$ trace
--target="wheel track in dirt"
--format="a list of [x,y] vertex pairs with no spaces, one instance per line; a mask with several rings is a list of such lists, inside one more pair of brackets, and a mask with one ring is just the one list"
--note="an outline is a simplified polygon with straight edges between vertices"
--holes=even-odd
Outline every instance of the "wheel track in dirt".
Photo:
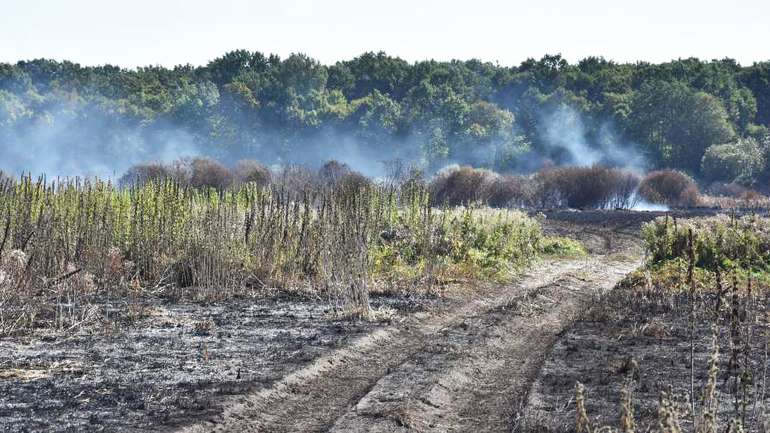
[[443,432],[452,431],[497,432],[512,431],[516,413],[556,337],[576,319],[596,295],[613,287],[616,282],[639,264],[639,257],[623,262],[610,261],[602,255],[579,260],[542,262],[518,278],[518,282],[496,289],[460,306],[438,314],[418,314],[398,324],[377,330],[285,377],[269,388],[235,399],[227,404],[221,416],[180,430],[186,432]]

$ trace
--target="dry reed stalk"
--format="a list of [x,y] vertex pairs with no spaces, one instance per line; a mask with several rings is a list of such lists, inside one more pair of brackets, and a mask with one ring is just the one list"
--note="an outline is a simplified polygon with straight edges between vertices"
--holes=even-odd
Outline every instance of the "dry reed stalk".
[[585,387],[580,382],[576,382],[576,393],[575,397],[576,407],[576,433],[591,433],[593,430],[587,414],[585,402]]

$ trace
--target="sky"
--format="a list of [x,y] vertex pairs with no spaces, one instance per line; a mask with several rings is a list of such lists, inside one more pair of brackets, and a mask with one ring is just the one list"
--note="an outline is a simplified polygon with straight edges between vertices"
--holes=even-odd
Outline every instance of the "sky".
[[383,51],[410,61],[430,59],[478,59],[514,66],[527,58],[560,53],[571,62],[594,55],[621,62],[659,62],[695,56],[703,59],[733,58],[745,65],[770,59],[770,1],[754,0],[541,0],[537,1],[447,0],[286,0],[276,1],[217,0],[1,0],[0,12],[0,62],[13,62],[43,57],[89,65],[111,64],[126,67],[187,64],[202,65],[228,51],[239,49],[279,54],[282,58],[300,51],[327,64],[349,59],[368,51]]

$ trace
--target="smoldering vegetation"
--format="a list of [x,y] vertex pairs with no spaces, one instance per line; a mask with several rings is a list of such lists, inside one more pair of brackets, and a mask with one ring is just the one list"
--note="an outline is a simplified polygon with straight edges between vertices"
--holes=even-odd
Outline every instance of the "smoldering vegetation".
[[487,170],[464,167],[450,168],[438,173],[431,182],[432,197],[434,204],[465,205],[476,202],[481,202],[498,207],[559,208],[563,207],[608,209],[633,207],[635,203],[635,193],[641,179],[639,175],[627,170],[595,166],[589,167],[555,167],[544,169],[531,176],[501,175]]
[[528,175],[507,174],[469,166],[450,165],[429,176],[418,164],[399,159],[382,161],[381,177],[374,178],[368,177],[347,164],[336,160],[325,161],[318,169],[303,165],[267,166],[255,160],[240,160],[229,166],[209,158],[179,158],[171,163],[150,162],[132,166],[116,180],[116,185],[123,188],[169,179],[178,184],[194,188],[212,188],[221,191],[252,183],[258,186],[297,193],[306,190],[317,190],[340,184],[401,187],[408,186],[423,188],[430,193],[430,201],[433,206],[458,206],[481,205],[497,208],[549,209],[569,208],[574,209],[620,209],[651,210],[688,209],[700,207],[726,209],[764,209],[770,207],[770,198],[754,189],[735,183],[713,182],[702,187],[691,177],[677,170],[658,170],[644,173],[634,169],[611,167],[595,164],[591,166],[548,166]]
[[[295,192],[306,190],[317,190],[336,185],[360,186],[377,184],[399,187],[423,187],[430,195],[430,204],[437,207],[482,205],[497,208],[525,208],[630,209],[636,205],[640,197],[650,202],[673,207],[690,207],[697,204],[698,188],[691,180],[686,186],[694,197],[694,201],[674,200],[670,197],[676,187],[665,183],[653,183],[648,176],[643,179],[636,171],[595,165],[587,167],[571,166],[545,168],[531,175],[512,175],[466,166],[449,166],[428,177],[421,169],[402,160],[386,161],[385,178],[371,179],[356,171],[346,164],[334,160],[325,162],[317,171],[306,166],[294,165],[271,169],[254,160],[241,160],[232,169],[208,158],[184,158],[168,164],[149,163],[132,166],[118,181],[119,186],[125,187],[170,179],[179,184],[195,188],[213,188],[220,191],[249,182],[279,190]],[[657,179],[657,174],[652,173],[652,179]],[[638,190],[643,182],[644,191]],[[659,192],[657,188],[670,189]]]

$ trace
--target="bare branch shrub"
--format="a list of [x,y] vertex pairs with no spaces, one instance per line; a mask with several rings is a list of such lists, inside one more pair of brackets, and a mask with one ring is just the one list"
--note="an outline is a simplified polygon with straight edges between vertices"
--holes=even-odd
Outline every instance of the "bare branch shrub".
[[591,167],[556,167],[543,169],[534,176],[537,187],[536,200],[541,207],[601,208],[625,208],[632,207],[636,188],[640,181],[639,175],[627,170],[604,167],[595,165]]
[[639,194],[645,200],[651,203],[658,203],[673,207],[691,207],[699,204],[699,191],[697,186],[693,179],[681,172],[674,170],[660,170],[648,173],[643,179],[639,187]]
[[317,173],[303,165],[285,165],[274,178],[273,185],[274,189],[296,195],[304,192],[317,191],[320,187],[320,181]]
[[487,194],[490,186],[495,180],[498,175],[486,169],[477,169],[466,166],[459,167],[453,166],[444,169],[436,174],[430,184],[431,198],[434,205],[448,205],[452,206],[467,205],[479,202],[485,202],[488,198]]
[[318,171],[318,176],[321,182],[329,186],[335,185],[344,178],[353,173],[353,170],[346,164],[335,160],[331,160],[324,163]]
[[222,190],[232,185],[234,180],[234,175],[230,170],[222,164],[212,159],[206,158],[194,158],[190,163],[190,186],[197,188],[203,188],[207,187]]
[[147,163],[135,165],[128,169],[118,180],[118,185],[123,187],[140,186],[150,182],[161,182],[173,176],[172,173],[168,167],[160,163],[154,162],[156,163]]
[[266,186],[270,184],[272,175],[269,169],[257,161],[255,160],[239,160],[235,166],[235,177],[239,183],[253,183],[259,186]]
[[510,207],[533,207],[535,202],[536,185],[532,178],[525,176],[505,175],[501,175],[494,178],[487,186],[486,196],[488,205],[501,208]]

